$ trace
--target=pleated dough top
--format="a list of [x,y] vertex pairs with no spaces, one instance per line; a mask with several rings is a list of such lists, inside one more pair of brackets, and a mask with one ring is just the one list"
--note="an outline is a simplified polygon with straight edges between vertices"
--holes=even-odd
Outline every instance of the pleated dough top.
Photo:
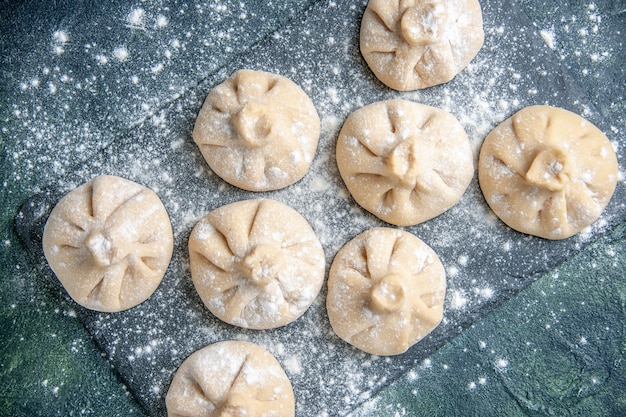
[[245,328],[264,329],[279,327],[292,322],[305,312],[319,293],[324,278],[325,260],[323,249],[315,233],[306,220],[296,211],[283,203],[268,199],[257,199],[240,201],[217,208],[200,220],[193,229],[189,242],[191,270],[193,282],[204,303],[213,314],[225,322]]
[[484,38],[481,7],[477,0],[370,0],[362,18],[360,37],[360,48],[365,60],[376,76],[387,86],[400,91],[422,89],[447,82],[464,69],[480,50],[483,44]]
[[249,191],[267,191],[283,188],[300,180],[307,172],[314,158],[319,138],[320,122],[316,109],[307,94],[297,85],[286,77],[262,71],[239,70],[210,92],[199,113],[193,131],[193,138],[211,169],[226,182]]
[[339,337],[363,351],[377,355],[394,355],[403,353],[433,330],[442,320],[446,284],[444,268],[435,252],[422,241],[410,233],[392,228],[373,228],[359,235],[345,245],[337,254],[330,269],[328,283],[327,309],[332,328]]
[[205,347],[195,352],[184,361],[176,372],[165,399],[169,417],[227,417],[244,416],[267,417],[293,417],[295,413],[295,401],[292,386],[282,367],[272,354],[260,346],[252,343],[239,341],[223,341]]
[[44,253],[51,267],[72,298],[81,305],[94,310],[112,312],[128,309],[146,300],[156,289],[161,281],[170,262],[173,250],[173,234],[168,214],[158,196],[148,188],[120,177],[102,175],[73,190],[60,200],[51,213],[44,229],[43,240]]
[[555,107],[541,105],[524,108],[495,128],[486,138],[481,149],[479,163],[479,183],[487,202],[497,216],[512,228],[521,232],[549,239],[564,239],[577,233],[597,220],[613,195],[618,180],[618,165],[614,148],[606,136],[594,125],[575,113]]
[[340,132],[337,144],[336,155],[339,171],[348,189],[358,204],[381,219],[394,225],[407,226],[423,222],[443,213],[459,201],[471,181],[474,172],[473,157],[469,141],[463,128],[453,115],[444,110],[405,100],[396,99],[368,104],[349,115]]

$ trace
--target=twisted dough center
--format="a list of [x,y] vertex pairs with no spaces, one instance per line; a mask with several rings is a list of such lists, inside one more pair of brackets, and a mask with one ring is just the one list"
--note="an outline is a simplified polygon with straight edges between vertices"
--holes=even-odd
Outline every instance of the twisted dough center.
[[570,182],[570,173],[572,165],[571,158],[564,152],[558,149],[551,148],[543,150],[539,152],[532,162],[530,168],[524,178],[532,185],[549,190],[554,192],[563,190],[566,185]]
[[260,287],[264,287],[278,279],[278,276],[283,268],[284,263],[282,251],[277,246],[269,244],[258,244],[240,261],[240,267],[245,277],[249,279],[251,283]]
[[402,38],[411,46],[426,46],[435,43],[441,38],[447,24],[447,14],[445,9],[441,4],[429,2],[425,2],[409,8],[404,12],[400,21],[400,26]]
[[387,275],[373,286],[370,293],[371,301],[371,305],[374,310],[381,313],[392,313],[400,310],[406,303],[406,291],[404,287],[404,282],[408,279],[402,274],[392,273]]

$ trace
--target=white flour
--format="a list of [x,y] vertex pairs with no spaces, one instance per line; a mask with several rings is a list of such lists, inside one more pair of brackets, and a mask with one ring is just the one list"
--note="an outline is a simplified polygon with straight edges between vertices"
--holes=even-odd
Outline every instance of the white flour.
[[[323,122],[320,143],[311,169],[303,180],[281,191],[258,194],[284,201],[308,219],[323,245],[328,265],[343,243],[365,229],[384,224],[363,211],[351,199],[339,177],[334,157],[334,143],[346,115],[361,106],[381,99],[402,98],[445,109],[457,117],[469,135],[475,158],[488,131],[523,106],[542,103],[566,107],[594,120],[598,115],[576,91],[569,91],[555,71],[555,63],[541,57],[559,43],[555,35],[530,31],[497,1],[483,1],[486,42],[478,57],[450,83],[430,89],[400,94],[383,88],[365,66],[357,47],[359,21],[365,2],[316,3],[311,10],[238,57],[235,53],[259,40],[251,33],[236,30],[240,20],[267,28],[266,20],[239,2],[184,3],[176,11],[149,0],[129,10],[119,10],[115,21],[108,22],[117,37],[103,33],[83,33],[67,26],[54,29],[43,43],[44,65],[21,74],[1,132],[19,137],[7,164],[15,173],[15,182],[47,184],[64,192],[99,174],[116,174],[148,186],[160,195],[172,220],[176,240],[174,258],[162,285],[147,302],[123,314],[92,314],[76,307],[75,312],[107,352],[107,357],[140,402],[152,414],[163,413],[165,396],[171,377],[184,358],[206,344],[225,339],[249,340],[264,346],[280,360],[295,387],[298,415],[343,415],[416,364],[429,365],[427,358],[436,348],[600,232],[624,214],[614,204],[590,230],[563,244],[550,244],[509,231],[490,213],[474,180],[460,203],[438,218],[409,229],[439,253],[449,277],[443,324],[405,356],[384,359],[360,353],[333,336],[324,310],[325,288],[305,315],[286,328],[265,332],[244,331],[221,323],[206,311],[191,285],[186,244],[191,228],[206,211],[252,195],[230,187],[209,171],[190,135],[196,114],[209,89],[243,66],[287,75],[310,95]],[[602,22],[590,18],[589,27],[577,29],[576,35],[588,40],[601,31]],[[600,50],[590,54],[581,50],[591,63],[612,57],[611,51]],[[623,146],[615,137],[621,127],[614,127],[613,137],[622,163]],[[498,358],[493,366],[506,371],[506,358]],[[484,382],[471,380],[467,388],[476,389]],[[530,42],[548,39],[544,49]],[[182,26],[177,16],[188,18]],[[50,270],[41,274],[52,279]]]

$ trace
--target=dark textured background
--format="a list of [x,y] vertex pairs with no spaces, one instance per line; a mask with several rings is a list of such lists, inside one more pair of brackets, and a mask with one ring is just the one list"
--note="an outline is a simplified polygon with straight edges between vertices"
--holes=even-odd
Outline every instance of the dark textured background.
[[[137,135],[148,144],[153,131],[163,132],[163,121],[170,122],[180,102],[183,126],[207,89],[240,63],[254,62],[261,67],[263,45],[296,39],[294,22],[315,20],[310,11],[352,10],[352,25],[363,4],[333,6],[330,2],[231,2],[211,3],[118,1],[103,5],[97,2],[4,2],[0,13],[2,60],[2,127],[2,242],[0,374],[4,389],[0,396],[1,415],[142,415],[152,404],[136,397],[145,398],[151,387],[132,387],[132,395],[118,381],[128,381],[128,370],[119,367],[104,334],[96,346],[91,336],[98,333],[99,318],[92,319],[59,294],[59,287],[33,254],[22,247],[13,229],[18,207],[44,190],[62,190],[99,164],[105,166],[111,158],[123,160],[112,148],[132,149]],[[611,216],[609,224],[584,242],[588,247],[575,244],[557,259],[538,260],[538,265],[558,266],[565,257],[571,260],[551,272],[539,268],[523,276],[524,288],[538,277],[536,282],[495,310],[476,308],[477,315],[465,321],[452,313],[453,335],[480,320],[426,359],[416,353],[414,366],[395,368],[405,375],[377,396],[369,393],[355,415],[415,415],[425,410],[434,415],[502,415],[525,414],[621,415],[624,410],[624,281],[623,216]],[[483,2],[489,6],[505,8],[484,10],[491,34],[498,34],[497,16],[503,16],[502,28],[519,30],[522,39],[533,39],[532,71],[555,70],[559,97],[551,99],[549,90],[532,93],[551,103],[573,99],[562,106],[586,111],[623,148],[625,81],[623,35],[626,21],[624,1],[562,2],[512,1],[526,16],[507,14],[507,2]],[[362,67],[342,78],[352,88],[374,85],[376,95],[390,95],[378,87]],[[302,68],[298,77],[305,81],[316,68]],[[617,196],[614,212],[624,211],[623,196]],[[354,103],[342,107],[331,96],[329,101],[345,114]],[[324,41],[324,35],[309,34],[307,42]],[[514,292],[497,296],[495,307]],[[345,23],[340,12],[332,25]],[[129,59],[117,48],[124,44]],[[131,16],[139,7],[145,14]],[[336,409],[326,409],[328,415],[336,415]],[[266,64],[280,68],[280,61]],[[346,48],[358,60],[354,48]],[[109,322],[104,329],[117,328]]]

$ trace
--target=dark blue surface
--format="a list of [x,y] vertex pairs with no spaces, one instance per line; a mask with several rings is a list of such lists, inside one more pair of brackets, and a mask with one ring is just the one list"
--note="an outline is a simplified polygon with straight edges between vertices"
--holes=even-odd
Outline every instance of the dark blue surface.
[[[225,185],[201,168],[203,163],[189,136],[195,115],[208,90],[238,68],[249,67],[277,72],[292,78],[310,94],[324,122],[318,157],[310,175],[300,185],[268,196],[291,203],[305,196],[300,208],[322,238],[329,261],[342,243],[362,229],[379,223],[340,195],[343,189],[332,158],[335,135],[347,113],[370,101],[400,96],[375,80],[358,54],[358,27],[364,3],[301,2],[201,3],[148,1],[101,4],[80,1],[64,8],[62,2],[2,4],[2,84],[3,210],[2,329],[11,336],[2,339],[2,376],[10,387],[2,400],[12,415],[112,415],[122,415],[133,402],[115,382],[119,376],[144,411],[154,416],[163,413],[163,399],[172,373],[185,356],[206,343],[225,337],[245,337],[267,346],[283,361],[293,360],[291,349],[311,341],[320,344],[318,355],[298,357],[300,368],[286,369],[294,382],[300,415],[342,415],[415,366],[472,323],[496,320],[487,313],[624,220],[624,180],[600,224],[583,236],[555,243],[519,235],[490,219],[475,182],[461,204],[433,222],[410,229],[438,251],[450,274],[445,324],[407,354],[388,361],[362,356],[330,335],[323,309],[319,303],[296,325],[270,333],[241,332],[221,324],[204,311],[192,289],[185,264],[185,240],[195,218],[209,208],[251,196]],[[446,86],[401,96],[449,109],[464,124],[476,148],[485,133],[519,107],[543,102],[579,112],[600,126],[617,145],[623,168],[624,91],[623,2],[561,3],[483,1],[487,43],[471,67]],[[62,193],[96,173],[118,173],[154,187],[164,199],[178,233],[174,266],[151,302],[122,315],[102,315],[85,311],[69,301],[43,261],[37,237],[47,212]],[[22,251],[12,229],[18,206],[24,202],[24,217],[18,216],[18,229],[29,252]],[[307,333],[303,341],[292,340],[293,331]],[[87,328],[87,335],[78,327],[76,318]],[[341,373],[360,375],[339,380]],[[187,313],[177,317],[171,313],[179,309]],[[47,346],[57,353],[46,358]],[[110,396],[112,409],[102,406]],[[38,410],[49,402],[52,409]]]

